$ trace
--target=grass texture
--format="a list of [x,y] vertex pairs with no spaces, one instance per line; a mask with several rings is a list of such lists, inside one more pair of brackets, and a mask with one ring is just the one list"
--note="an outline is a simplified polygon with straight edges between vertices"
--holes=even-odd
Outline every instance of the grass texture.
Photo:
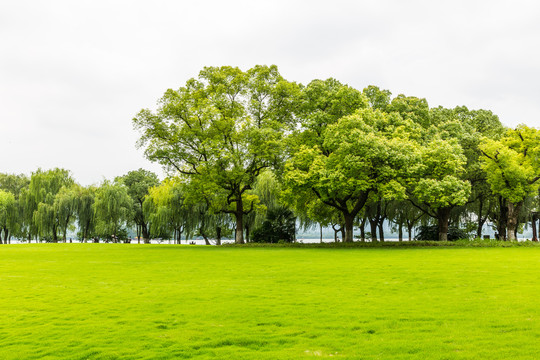
[[540,248],[359,248],[355,249],[293,248],[258,248],[109,244],[32,244],[0,246],[0,359],[295,359],[329,357],[348,359],[540,359]]

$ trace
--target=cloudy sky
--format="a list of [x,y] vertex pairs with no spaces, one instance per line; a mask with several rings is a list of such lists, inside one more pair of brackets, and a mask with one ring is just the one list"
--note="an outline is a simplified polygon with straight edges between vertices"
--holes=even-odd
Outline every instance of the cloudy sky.
[[29,174],[39,168],[62,167],[71,170],[76,180],[85,185],[100,182],[142,167],[161,174],[160,167],[144,159],[143,152],[134,146],[139,135],[132,127],[132,118],[141,108],[155,108],[156,100],[169,88],[179,88],[205,66],[232,65],[247,69],[256,64],[277,64],[284,78],[306,84],[313,79],[333,77],[358,89],[373,84],[392,92],[426,98],[431,106],[482,108],[494,111],[508,127],[521,123],[540,128],[540,3],[536,1],[351,1],[278,0],[266,1],[133,1],[7,0],[0,3],[0,172]]

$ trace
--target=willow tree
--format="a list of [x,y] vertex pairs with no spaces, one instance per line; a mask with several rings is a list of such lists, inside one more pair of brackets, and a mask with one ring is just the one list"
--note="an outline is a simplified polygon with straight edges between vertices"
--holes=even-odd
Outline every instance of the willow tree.
[[149,193],[145,198],[143,205],[143,209],[145,216],[149,222],[151,231],[156,234],[171,234],[176,244],[181,244],[182,234],[193,234],[197,227],[197,220],[196,213],[190,204],[187,203],[184,185],[177,179],[165,179],[162,183],[149,189]]
[[199,74],[198,78],[188,80],[185,86],[177,90],[168,89],[160,101],[158,111],[142,110],[134,119],[134,125],[141,133],[140,146],[144,147],[146,157],[161,164],[168,170],[188,176],[219,190],[221,211],[232,214],[236,221],[235,241],[243,244],[243,217],[253,209],[253,203],[246,199],[246,192],[251,189],[258,176],[263,169],[277,165],[281,160],[283,130],[292,120],[291,111],[297,91],[297,86],[284,80],[275,66],[257,66],[246,71],[231,67],[206,67]]
[[69,171],[62,169],[56,168],[51,170],[43,171],[39,169],[31,175],[28,193],[26,199],[28,212],[31,212],[33,221],[41,238],[50,238],[53,242],[58,242],[58,232],[61,223],[59,207],[55,207],[55,198],[62,188],[70,187],[75,183]]
[[75,210],[76,214],[77,221],[80,233],[81,240],[85,242],[91,236],[95,226],[95,219],[94,206],[96,189],[93,185],[88,187],[78,187],[77,205]]
[[487,175],[487,180],[493,192],[502,196],[506,200],[507,210],[507,239],[511,241],[516,239],[517,224],[520,210],[526,197],[537,193],[540,183],[540,130],[521,125],[514,129],[508,129],[502,138],[498,140],[484,138],[480,147],[482,154],[483,167]]
[[[28,192],[29,178],[23,174],[6,174],[0,173],[0,189],[13,195],[16,204],[10,206],[8,219],[7,236],[4,233],[4,237],[8,239],[13,236],[18,237],[25,237],[27,234],[28,225],[25,220],[26,220],[24,209],[24,203],[23,194]],[[3,229],[6,234],[6,228]]]
[[123,227],[131,220],[132,200],[127,191],[127,188],[124,184],[105,181],[97,188],[94,202],[95,226],[96,232],[100,235],[112,239],[115,243],[119,234]]
[[3,236],[4,245],[8,243],[10,236],[10,232],[16,225],[17,214],[16,201],[15,196],[10,192],[0,190],[0,245],[2,242],[2,238]]
[[74,223],[76,218],[76,211],[78,206],[79,196],[79,185],[74,184],[69,187],[63,186],[56,195],[53,204],[53,211],[58,220],[58,228],[61,232],[63,241],[66,242],[67,231],[70,225]]

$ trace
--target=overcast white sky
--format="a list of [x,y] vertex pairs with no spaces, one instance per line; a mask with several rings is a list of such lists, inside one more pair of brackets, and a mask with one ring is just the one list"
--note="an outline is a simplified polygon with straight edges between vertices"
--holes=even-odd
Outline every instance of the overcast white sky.
[[142,167],[162,174],[158,166],[147,161],[135,146],[138,134],[132,127],[132,118],[141,108],[152,108],[167,88],[179,88],[205,66],[232,65],[247,69],[256,64],[277,64],[284,78],[306,84],[313,79],[333,77],[358,89],[371,84],[399,93],[426,98],[431,106],[482,108],[494,111],[508,127],[521,123],[540,128],[540,2],[534,1],[297,1],[148,1],[1,0],[0,8],[0,172],[29,174],[39,168],[62,167],[71,170],[76,180],[84,185],[100,182]]

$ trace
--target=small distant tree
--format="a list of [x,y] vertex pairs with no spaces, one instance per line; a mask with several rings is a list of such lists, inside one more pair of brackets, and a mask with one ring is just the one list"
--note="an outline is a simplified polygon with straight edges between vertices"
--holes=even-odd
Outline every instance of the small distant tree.
[[95,215],[94,206],[96,190],[95,186],[83,187],[79,186],[77,189],[78,192],[77,197],[77,202],[75,211],[79,229],[80,233],[80,237],[82,241],[86,242],[93,234],[95,226]]
[[145,212],[143,210],[143,205],[145,198],[149,193],[149,189],[159,185],[159,180],[156,174],[147,170],[139,169],[138,170],[129,172],[125,175],[117,179],[117,181],[121,181],[127,188],[128,195],[131,197],[133,206],[131,213],[132,215],[132,222],[137,226],[137,236],[138,238],[142,237],[146,243],[150,241],[150,234],[149,219],[145,216]]
[[6,191],[0,190],[0,245],[2,242],[2,236],[3,238],[3,243],[6,244],[9,242],[10,236],[10,232],[16,225],[17,212],[15,196],[11,193]]

